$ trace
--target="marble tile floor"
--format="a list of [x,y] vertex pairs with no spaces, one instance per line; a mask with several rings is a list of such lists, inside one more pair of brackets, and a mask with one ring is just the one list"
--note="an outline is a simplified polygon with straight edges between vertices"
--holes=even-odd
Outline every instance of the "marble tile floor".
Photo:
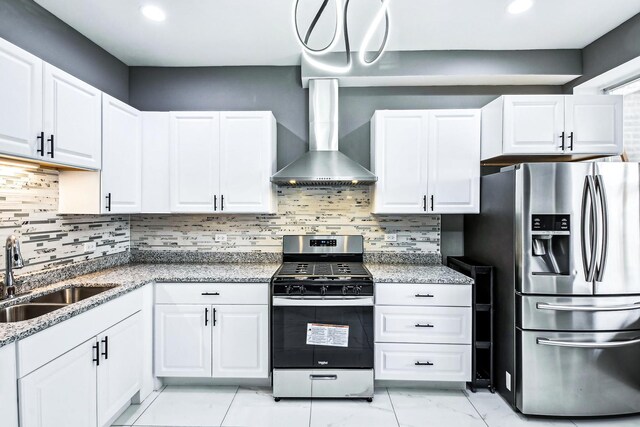
[[241,427],[299,427],[341,427],[345,426],[364,427],[420,427],[424,426],[463,427],[518,427],[522,426],[617,427],[640,426],[640,416],[632,416],[603,419],[581,419],[575,420],[526,417],[513,411],[498,395],[483,391],[474,394],[469,391],[389,388],[377,388],[373,402],[369,403],[363,400],[284,399],[279,402],[274,401],[269,388],[185,386],[167,386],[151,394],[142,404],[130,406],[116,421],[112,426],[163,427],[203,427],[218,426]]

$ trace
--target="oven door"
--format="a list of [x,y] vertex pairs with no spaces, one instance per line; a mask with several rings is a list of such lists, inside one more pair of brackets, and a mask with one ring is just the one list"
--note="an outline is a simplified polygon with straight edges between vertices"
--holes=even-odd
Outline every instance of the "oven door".
[[[312,299],[296,297],[274,297],[272,317],[272,366],[277,369],[288,368],[304,368],[323,369],[354,368],[373,369],[373,353],[373,297],[356,297],[333,299]],[[322,332],[332,333],[339,330],[341,338],[328,343],[318,338],[317,332],[322,339]],[[313,334],[308,330],[313,327]]]

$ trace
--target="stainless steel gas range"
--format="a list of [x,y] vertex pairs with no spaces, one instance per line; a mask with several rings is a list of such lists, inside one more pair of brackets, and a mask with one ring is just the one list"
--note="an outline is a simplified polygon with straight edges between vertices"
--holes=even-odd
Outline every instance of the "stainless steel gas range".
[[273,397],[277,400],[284,397],[361,398],[372,400],[374,392],[373,352],[374,338],[373,325],[374,293],[372,277],[363,264],[363,236],[283,236],[283,263],[272,278],[272,334]]

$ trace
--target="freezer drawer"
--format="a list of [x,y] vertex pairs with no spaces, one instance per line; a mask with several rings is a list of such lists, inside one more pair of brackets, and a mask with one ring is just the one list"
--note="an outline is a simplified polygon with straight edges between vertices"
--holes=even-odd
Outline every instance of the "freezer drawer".
[[640,355],[640,331],[581,333],[526,331],[517,330],[517,349],[516,407],[524,414],[558,416],[599,416],[640,412],[640,371],[637,366]]
[[517,313],[516,321],[519,328],[523,329],[550,330],[593,331],[640,330],[640,295],[624,297],[546,297],[524,296],[518,295],[516,299]]

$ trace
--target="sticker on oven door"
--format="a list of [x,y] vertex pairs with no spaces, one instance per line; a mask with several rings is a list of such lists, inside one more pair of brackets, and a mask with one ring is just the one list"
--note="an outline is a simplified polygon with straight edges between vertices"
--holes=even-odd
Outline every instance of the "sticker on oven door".
[[348,347],[349,325],[341,325],[323,324],[307,323],[307,331],[306,344],[309,345],[329,346],[344,347]]

